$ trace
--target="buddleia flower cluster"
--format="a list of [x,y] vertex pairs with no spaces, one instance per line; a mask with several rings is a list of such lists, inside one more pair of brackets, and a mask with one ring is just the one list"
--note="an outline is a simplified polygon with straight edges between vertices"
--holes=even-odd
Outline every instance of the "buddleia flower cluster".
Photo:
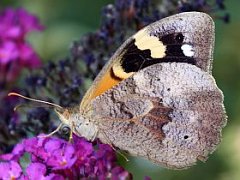
[[[116,156],[114,150],[110,146],[96,142],[93,144],[82,138],[74,137],[73,144],[58,138],[50,137],[45,138],[43,134],[38,137],[36,137],[25,139],[20,143],[15,146],[11,153],[1,155],[0,158],[6,162],[0,162],[0,179],[21,179],[25,180],[46,179],[50,180],[54,179],[59,180],[63,180],[67,177],[69,179],[82,179],[86,178],[91,179],[101,179],[103,180],[107,178],[112,179],[131,179],[131,175],[121,167],[116,164]],[[30,161],[24,169],[24,161]]]

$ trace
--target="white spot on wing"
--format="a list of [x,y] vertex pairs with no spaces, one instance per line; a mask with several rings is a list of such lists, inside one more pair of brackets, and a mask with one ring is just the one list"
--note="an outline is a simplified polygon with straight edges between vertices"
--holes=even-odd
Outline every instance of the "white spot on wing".
[[194,55],[194,51],[192,45],[187,44],[183,44],[181,47],[182,50],[185,56],[192,57]]

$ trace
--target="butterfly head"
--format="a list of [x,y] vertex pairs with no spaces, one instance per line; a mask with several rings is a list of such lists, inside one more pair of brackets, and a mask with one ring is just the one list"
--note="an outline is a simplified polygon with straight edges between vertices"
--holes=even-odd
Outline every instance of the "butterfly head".
[[63,108],[55,107],[54,109],[59,118],[63,124],[68,125],[70,127],[72,127],[73,123],[74,122],[78,121],[82,119],[83,122],[83,118],[80,114],[79,109],[78,107]]
[[56,108],[58,107],[54,108],[55,111],[62,123],[66,125],[70,126],[71,122],[70,124],[71,119],[70,116],[71,118],[71,113],[72,113],[70,108]]
[[70,127],[73,132],[79,136],[85,137],[88,140],[92,141],[96,138],[98,131],[98,127],[88,116],[84,115],[80,112],[79,107],[76,107],[72,108],[55,108],[55,112],[56,112],[59,118],[62,122],[64,124]]

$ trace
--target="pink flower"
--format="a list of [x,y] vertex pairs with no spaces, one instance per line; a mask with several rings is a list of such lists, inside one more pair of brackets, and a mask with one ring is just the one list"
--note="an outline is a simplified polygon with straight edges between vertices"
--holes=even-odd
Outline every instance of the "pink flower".
[[0,35],[2,39],[14,39],[18,40],[25,37],[26,34],[34,30],[38,30],[39,31],[43,30],[43,26],[40,23],[37,17],[29,13],[25,10],[21,8],[15,10],[11,8],[6,8],[0,15]]
[[[29,179],[62,179],[66,178],[71,179],[105,179],[111,177],[111,179],[132,179],[131,174],[121,167],[116,164],[116,155],[113,149],[109,145],[105,145],[98,142],[94,145],[88,142],[83,138],[74,136],[74,141],[72,144],[61,139],[52,137],[46,138],[35,137],[23,140],[23,142],[16,145],[10,154],[4,154],[0,156],[0,160],[8,161],[6,163],[0,166],[0,171],[6,167],[5,172],[6,173],[0,174],[0,179],[6,174],[14,174],[17,178],[21,175],[20,179],[28,180]],[[30,158],[29,164],[23,174],[18,163],[24,155],[25,153],[29,154]]]
[[31,45],[26,43],[24,44],[19,44],[19,57],[21,60],[21,62],[22,66],[30,68],[36,68],[40,66],[41,64],[41,62],[38,56],[34,51],[34,50],[31,46]]
[[22,172],[22,170],[20,166],[17,162],[13,161],[9,161],[11,162],[1,162],[0,165],[0,179],[6,180],[9,179],[17,179],[21,176]]
[[18,58],[19,54],[18,48],[17,48],[16,44],[12,41],[2,41],[4,42],[0,43],[0,61],[1,59],[0,63],[2,64],[6,64],[12,60],[16,60]]
[[40,23],[37,17],[34,16],[23,9],[14,9],[8,8],[1,12],[0,15],[0,73],[0,83],[4,79],[5,81],[10,82],[15,80],[21,72],[22,68],[36,68],[40,67],[41,63],[40,58],[32,47],[25,39],[28,34],[33,31],[39,31],[43,30],[43,26]]
[[27,179],[31,180],[35,179],[38,180],[36,179],[52,180],[54,179],[59,180],[64,180],[63,176],[52,173],[48,174],[50,175],[46,175],[47,173],[47,169],[45,165],[41,163],[31,163],[26,169],[26,174],[25,179]]

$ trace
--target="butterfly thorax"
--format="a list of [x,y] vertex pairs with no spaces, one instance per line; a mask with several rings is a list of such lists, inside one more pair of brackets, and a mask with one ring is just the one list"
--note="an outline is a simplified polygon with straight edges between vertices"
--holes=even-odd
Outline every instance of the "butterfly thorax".
[[91,120],[90,116],[87,115],[91,112],[86,113],[82,112],[79,110],[79,106],[76,107],[71,108],[67,108],[60,112],[58,111],[56,111],[61,121],[65,124],[69,126],[76,135],[84,137],[88,140],[93,141],[96,137],[98,133],[98,128],[96,124],[92,121]]

